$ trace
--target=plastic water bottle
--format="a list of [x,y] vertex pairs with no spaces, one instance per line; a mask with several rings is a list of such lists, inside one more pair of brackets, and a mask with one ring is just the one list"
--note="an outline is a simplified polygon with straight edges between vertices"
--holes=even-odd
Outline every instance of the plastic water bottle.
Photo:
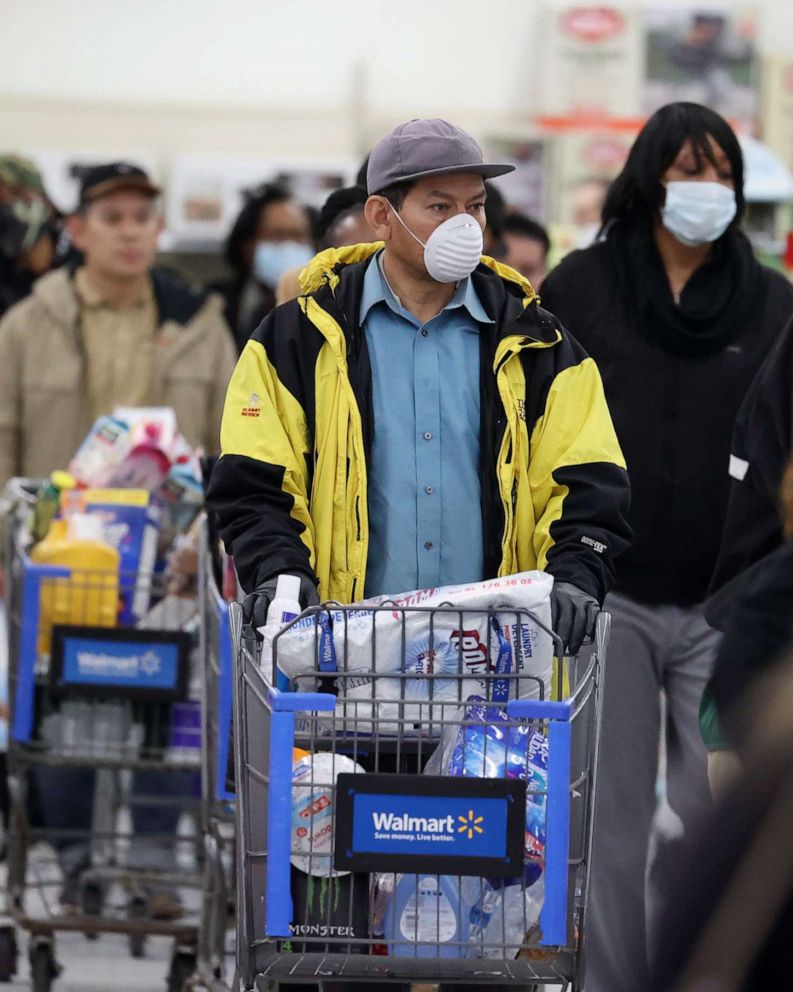
[[118,758],[122,756],[123,748],[129,735],[131,720],[131,706],[129,702],[118,699],[95,702],[93,708],[93,731],[92,740],[95,757],[107,757]]
[[93,730],[93,715],[91,702],[80,699],[68,699],[63,701],[60,707],[60,750],[66,756],[87,755],[91,753],[91,746]]

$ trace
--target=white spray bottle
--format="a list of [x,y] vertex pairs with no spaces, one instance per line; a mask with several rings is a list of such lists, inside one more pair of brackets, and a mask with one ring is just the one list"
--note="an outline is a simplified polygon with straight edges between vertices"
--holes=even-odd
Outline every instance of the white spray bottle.
[[[282,627],[296,618],[301,612],[299,598],[301,582],[299,575],[281,574],[277,579],[275,595],[269,606],[265,625],[257,629],[262,637],[262,645],[260,664],[269,680],[272,668],[273,654],[272,644],[275,637]],[[276,672],[276,687],[285,691],[289,689],[289,680],[280,672]]]

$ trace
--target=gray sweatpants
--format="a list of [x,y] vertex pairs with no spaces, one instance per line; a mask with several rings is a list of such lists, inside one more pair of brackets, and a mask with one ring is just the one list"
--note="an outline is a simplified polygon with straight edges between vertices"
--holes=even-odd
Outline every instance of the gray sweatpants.
[[[698,713],[702,692],[711,672],[720,634],[707,626],[699,607],[645,606],[619,594],[611,594],[604,605],[614,618],[606,668],[589,909],[587,919],[586,992],[642,992],[649,987],[647,957],[648,923],[646,905],[657,903],[666,879],[674,874],[679,839],[654,836],[652,862],[648,863],[648,846],[657,803],[656,790],[659,744],[663,732],[667,750],[667,801],[685,829],[694,823],[709,805],[706,754],[699,732]],[[666,697],[666,722],[662,728],[661,693]]]

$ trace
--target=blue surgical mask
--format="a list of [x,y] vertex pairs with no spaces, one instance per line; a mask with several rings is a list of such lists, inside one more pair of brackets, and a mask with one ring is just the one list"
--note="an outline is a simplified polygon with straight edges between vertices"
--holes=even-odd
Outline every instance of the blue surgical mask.
[[708,181],[674,181],[667,184],[665,203],[661,213],[664,227],[685,245],[694,246],[716,241],[725,231],[735,216],[737,207],[734,190],[724,184]]
[[262,283],[272,288],[276,287],[282,275],[289,270],[304,267],[310,262],[314,255],[312,248],[305,244],[293,241],[276,242],[272,241],[259,241],[256,246],[254,254],[253,269],[256,278]]

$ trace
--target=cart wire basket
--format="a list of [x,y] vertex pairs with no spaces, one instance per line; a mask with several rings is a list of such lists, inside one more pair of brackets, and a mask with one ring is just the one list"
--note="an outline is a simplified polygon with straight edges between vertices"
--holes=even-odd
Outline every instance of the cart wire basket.
[[232,718],[233,668],[232,643],[229,624],[229,604],[221,594],[215,574],[205,524],[201,533],[199,586],[201,618],[201,655],[203,663],[203,696],[201,745],[202,767],[202,821],[204,872],[203,901],[198,940],[196,992],[223,992],[231,989],[234,970],[233,944],[229,947],[229,936],[234,937],[235,875],[235,836],[233,770],[230,764]]
[[[584,943],[603,671],[611,617],[599,614],[594,642],[577,657],[564,659],[561,641],[535,613],[510,607],[463,611],[450,605],[430,609],[387,603],[375,608],[327,606],[311,608],[282,630],[265,651],[233,604],[230,619],[235,658],[234,695],[237,845],[237,965],[241,988],[265,990],[300,981],[380,983],[457,982],[480,986],[550,984],[581,992],[585,968]],[[548,678],[548,658],[556,671]]]
[[[199,815],[199,703],[188,700],[193,637],[180,629],[184,619],[179,603],[170,603],[160,577],[150,568],[131,573],[91,568],[68,568],[34,563],[28,555],[28,522],[39,484],[34,480],[11,480],[5,491],[10,724],[8,763],[11,802],[4,917],[0,921],[0,980],[10,980],[16,970],[17,930],[28,931],[33,992],[46,992],[61,970],[56,960],[55,935],[61,931],[84,932],[90,939],[107,932],[127,935],[132,956],[143,956],[147,935],[165,936],[174,939],[167,992],[180,992],[195,969],[201,882],[199,835],[176,837],[179,817]],[[134,606],[157,623],[123,621]],[[156,894],[162,894],[158,912],[153,909]]]

